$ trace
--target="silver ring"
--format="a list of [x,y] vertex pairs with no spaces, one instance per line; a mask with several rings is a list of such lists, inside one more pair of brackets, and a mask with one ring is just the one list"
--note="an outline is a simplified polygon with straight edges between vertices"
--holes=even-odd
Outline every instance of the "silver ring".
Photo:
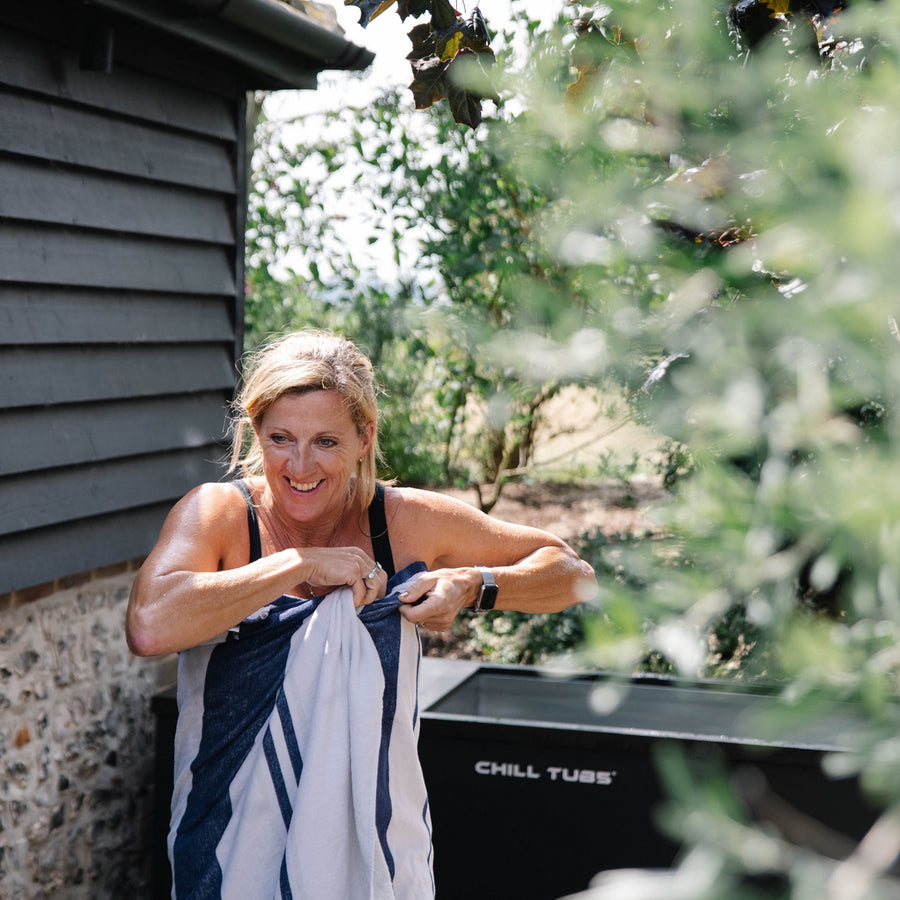
[[376,575],[382,568],[380,563],[376,562],[376,563],[372,570],[365,576],[363,578],[364,581],[367,581]]

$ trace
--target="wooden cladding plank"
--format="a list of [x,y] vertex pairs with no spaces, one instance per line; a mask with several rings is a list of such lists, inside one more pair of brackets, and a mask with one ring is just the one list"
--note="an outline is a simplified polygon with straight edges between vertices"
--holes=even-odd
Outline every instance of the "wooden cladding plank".
[[0,196],[0,217],[128,233],[233,245],[235,238],[232,216],[234,198],[226,194],[205,192],[141,180],[132,180],[46,162],[11,157],[2,161],[4,186]]
[[55,469],[154,453],[207,446],[224,438],[227,425],[227,398],[224,391],[203,394],[54,407],[0,410],[0,476]]
[[2,29],[0,33],[0,84],[66,100],[68,103],[114,111],[124,116],[231,141],[236,137],[232,98],[221,96],[130,69],[118,63],[113,76],[81,70],[77,52],[57,45],[49,46],[45,42],[19,32]]
[[223,471],[214,462],[222,456],[221,446],[211,445],[184,451],[112,461],[87,466],[0,478],[0,535],[39,529],[64,523],[84,520],[130,508],[142,507],[178,497],[192,486],[208,479],[212,470],[220,477]]
[[107,516],[92,521],[71,523],[59,527],[0,537],[0,595],[117,563],[145,556],[152,547],[169,508],[169,503]]
[[82,519],[36,530],[0,535],[0,595],[75,574],[145,556],[152,549],[164,520],[175,501],[196,484],[216,480],[222,475],[219,468],[200,458],[183,464],[173,473],[170,482],[171,496],[158,503],[137,508],[130,508],[97,517]]
[[0,345],[112,343],[178,343],[188,336],[195,340],[201,336],[208,342],[234,343],[233,317],[235,297],[180,296],[35,286],[20,284],[5,285],[0,282]]
[[198,344],[194,345],[136,345],[131,347],[87,346],[80,348],[0,347],[0,409],[62,404],[220,390],[230,391],[236,381],[231,346]]
[[100,233],[18,223],[0,220],[0,281],[132,290],[162,291],[178,294],[218,294],[234,297],[236,292],[232,248],[159,239],[143,239],[111,233]]
[[0,150],[24,156],[157,181],[191,186],[206,190],[234,194],[236,189],[232,160],[233,144],[123,119],[99,111],[63,106],[42,97],[0,92]]

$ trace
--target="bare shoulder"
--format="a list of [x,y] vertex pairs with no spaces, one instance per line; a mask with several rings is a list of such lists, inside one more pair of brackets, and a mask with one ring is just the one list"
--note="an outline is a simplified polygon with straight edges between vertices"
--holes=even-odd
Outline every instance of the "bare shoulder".
[[242,494],[233,483],[203,483],[192,489],[177,502],[167,517],[152,555],[162,554],[169,558],[186,556],[197,562],[204,560],[203,569],[230,568],[245,564],[249,556],[249,538],[246,507]]
[[386,512],[391,542],[400,566],[419,558],[430,566],[471,565],[473,558],[513,560],[544,546],[564,546],[564,542],[552,535],[539,529],[508,523],[488,515],[464,501],[439,492],[412,488],[387,487],[386,492]]
[[183,496],[173,508],[171,515],[193,521],[197,525],[213,525],[224,520],[229,523],[241,514],[246,521],[246,505],[238,488],[231,482],[212,482],[199,485]]

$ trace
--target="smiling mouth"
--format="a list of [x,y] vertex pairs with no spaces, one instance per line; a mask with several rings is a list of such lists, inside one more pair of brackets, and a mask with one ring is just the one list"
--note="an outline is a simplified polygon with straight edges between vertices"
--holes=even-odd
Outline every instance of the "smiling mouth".
[[322,483],[321,479],[318,481],[307,483],[299,483],[287,478],[289,485],[296,491],[303,493],[307,493],[312,491]]

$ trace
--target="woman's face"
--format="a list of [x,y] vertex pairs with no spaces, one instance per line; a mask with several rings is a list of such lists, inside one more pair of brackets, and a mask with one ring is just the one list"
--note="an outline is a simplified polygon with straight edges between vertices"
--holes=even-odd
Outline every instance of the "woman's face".
[[369,449],[375,426],[371,423],[360,437],[339,392],[332,390],[316,390],[300,394],[287,394],[278,399],[265,414],[256,432],[263,458],[264,474],[277,509],[295,521],[309,524],[331,521],[344,512],[349,480],[356,470],[357,462]]

